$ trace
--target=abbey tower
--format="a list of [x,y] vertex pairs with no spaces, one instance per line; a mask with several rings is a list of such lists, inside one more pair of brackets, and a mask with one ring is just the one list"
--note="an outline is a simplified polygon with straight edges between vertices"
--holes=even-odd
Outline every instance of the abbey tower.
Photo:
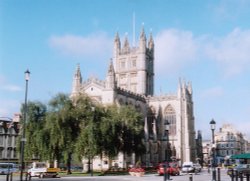
[[122,48],[121,46],[120,39],[117,32],[114,43],[114,52],[113,59],[114,63],[115,75],[117,79],[117,85],[120,87],[133,92],[147,96],[148,95],[153,95],[154,91],[153,92],[154,86],[154,44],[153,39],[151,34],[147,47],[147,42],[145,33],[143,28],[139,40],[139,47],[130,47],[127,37],[126,37]]
[[[134,105],[137,110],[141,111],[144,117],[142,123],[144,126],[144,141],[147,150],[145,154],[141,156],[143,162],[147,165],[152,164],[156,164],[165,160],[170,154],[172,159],[180,160],[180,163],[187,161],[195,161],[196,157],[195,144],[195,133],[193,107],[193,92],[191,82],[187,83],[180,78],[176,94],[154,95],[154,43],[152,34],[150,34],[148,42],[143,28],[142,28],[139,39],[138,47],[130,46],[126,36],[122,46],[118,33],[115,35],[114,42],[113,56],[108,67],[106,77],[103,81],[92,77],[83,81],[79,65],[78,65],[74,76],[71,96],[77,95],[78,93],[83,92],[87,94],[95,100],[105,105],[110,104],[119,104],[117,105],[127,104]],[[124,167],[124,162],[132,164],[134,160],[127,156],[127,160],[123,160],[124,156],[118,155],[117,160],[112,161],[120,167]],[[170,123],[169,142],[166,141],[165,128],[166,121]],[[96,167],[104,161],[102,160],[96,160]]]

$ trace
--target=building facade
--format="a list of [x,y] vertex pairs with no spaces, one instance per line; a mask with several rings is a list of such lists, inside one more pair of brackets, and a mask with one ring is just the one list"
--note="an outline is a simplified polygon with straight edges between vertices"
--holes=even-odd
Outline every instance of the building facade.
[[211,140],[203,140],[202,142],[203,158],[203,163],[202,165],[206,167],[210,165],[211,163],[211,151],[212,145]]
[[225,162],[231,155],[239,154],[248,152],[247,151],[247,148],[248,142],[244,137],[242,133],[234,129],[232,125],[228,124],[224,124],[219,130],[219,132],[215,133],[216,150],[217,160],[221,163]]
[[198,129],[196,140],[196,151],[197,149],[196,154],[197,156],[196,161],[201,165],[203,165],[204,161],[203,148],[202,141],[203,143],[201,131],[199,130]]
[[[194,117],[193,110],[193,93],[191,83],[187,83],[183,80],[179,80],[178,89],[176,94],[154,95],[154,76],[155,78],[154,67],[155,60],[154,53],[154,43],[152,34],[150,34],[148,42],[143,27],[139,39],[138,47],[130,46],[126,37],[122,46],[119,35],[115,34],[113,56],[108,67],[107,74],[105,80],[100,80],[93,77],[83,80],[80,68],[78,64],[73,79],[73,83],[71,96],[73,97],[81,93],[85,93],[94,100],[104,105],[115,104],[119,105],[128,104],[133,105],[136,109],[142,113],[143,117],[142,124],[144,125],[146,154],[142,156],[142,162],[147,165],[152,164],[156,164],[165,160],[169,157],[180,160],[180,162],[191,161],[195,161],[196,157]],[[128,164],[132,164],[133,160],[122,160],[118,158],[116,163],[119,167],[123,167],[124,163]],[[167,121],[170,123],[169,138],[167,143],[165,131],[165,125]]]
[[0,162],[10,162],[17,163],[19,158],[19,152],[17,149],[17,144],[19,133],[19,114],[15,115],[14,119],[4,117],[0,117]]

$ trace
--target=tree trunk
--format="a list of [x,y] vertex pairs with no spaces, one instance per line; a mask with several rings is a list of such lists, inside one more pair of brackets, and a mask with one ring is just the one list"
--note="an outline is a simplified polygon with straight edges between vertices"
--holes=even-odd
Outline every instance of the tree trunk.
[[71,169],[71,161],[72,153],[68,153],[67,164],[67,175],[72,174]]

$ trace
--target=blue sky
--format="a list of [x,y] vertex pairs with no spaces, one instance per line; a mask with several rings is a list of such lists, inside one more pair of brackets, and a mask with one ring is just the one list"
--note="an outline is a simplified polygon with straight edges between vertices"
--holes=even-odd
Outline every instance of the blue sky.
[[24,71],[29,68],[31,75],[29,86],[28,99],[33,101],[37,100],[45,103],[59,92],[70,93],[73,75],[77,64],[80,63],[83,79],[93,76],[104,79],[110,58],[112,58],[112,50],[115,33],[119,32],[122,41],[127,33],[131,45],[133,37],[133,12],[135,16],[135,37],[137,41],[143,23],[147,38],[152,30],[155,43],[155,94],[176,93],[179,77],[192,82],[193,88],[194,111],[196,124],[196,130],[201,130],[205,138],[209,138],[210,134],[209,122],[213,117],[217,123],[217,129],[226,123],[233,124],[235,128],[250,137],[249,131],[250,125],[249,115],[250,109],[250,1],[246,0],[176,0],[109,0],[103,1],[99,0],[42,0],[38,1],[26,0],[1,0],[0,5],[0,116],[12,117],[14,113],[19,112],[20,106],[24,101],[25,88]]

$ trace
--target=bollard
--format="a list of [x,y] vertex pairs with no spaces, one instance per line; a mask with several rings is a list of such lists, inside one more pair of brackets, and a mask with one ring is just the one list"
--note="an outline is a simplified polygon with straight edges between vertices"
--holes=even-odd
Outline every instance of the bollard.
[[250,181],[249,178],[250,178],[250,174],[248,172],[246,175],[246,181]]
[[26,174],[25,181],[30,181],[31,179],[31,175],[27,172]]
[[249,178],[250,178],[250,174],[248,172],[246,175],[246,180],[249,181],[250,181]]
[[212,167],[212,175],[213,181],[216,181],[216,168],[214,167]]
[[221,175],[220,168],[217,168],[218,176],[218,181],[221,181]]
[[243,181],[243,173],[241,172],[239,173],[240,181]]
[[235,174],[233,169],[231,170],[232,174],[231,177],[231,181],[234,181]]
[[231,181],[234,181],[234,177],[235,177],[233,168],[231,171]]
[[26,173],[25,176],[25,181],[29,180],[28,179],[28,173]]
[[166,164],[163,164],[164,170],[164,174],[163,181],[166,181],[167,177],[167,169]]
[[193,181],[193,174],[190,173],[189,176],[189,181]]
[[238,181],[238,171],[236,169],[235,174],[235,181]]
[[9,181],[9,173],[7,173],[6,176],[6,181]]
[[13,173],[11,171],[10,177],[10,181],[14,180],[13,179]]

